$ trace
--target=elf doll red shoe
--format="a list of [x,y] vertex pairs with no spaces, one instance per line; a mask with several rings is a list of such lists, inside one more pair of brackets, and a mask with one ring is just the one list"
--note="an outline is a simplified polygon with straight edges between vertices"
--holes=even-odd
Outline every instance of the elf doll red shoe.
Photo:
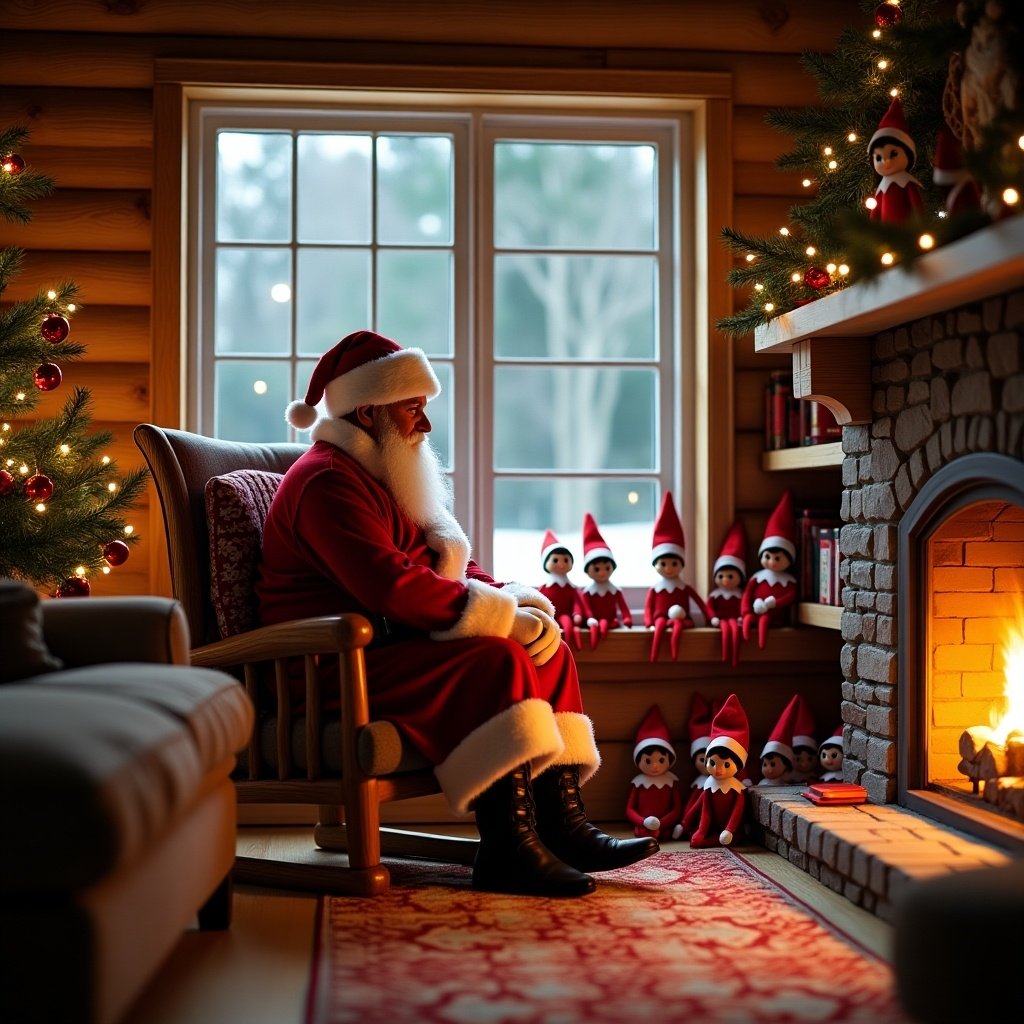
[[[718,702],[710,703],[699,693],[695,692],[691,700],[688,723],[688,733],[690,757],[695,773],[685,805],[683,819],[684,823],[692,807],[699,798],[699,794],[708,778],[705,762],[707,748],[710,740],[711,722],[719,707]],[[684,826],[681,830],[681,838],[690,838]]]
[[584,573],[592,580],[582,591],[582,596],[590,611],[588,622],[591,632],[591,648],[596,647],[598,639],[605,637],[609,629],[632,626],[631,613],[622,591],[609,580],[618,565],[589,511],[584,517],[583,528],[583,543]]
[[819,757],[821,766],[823,770],[820,781],[824,782],[845,781],[842,769],[843,763],[843,727],[839,726],[833,735],[825,739],[819,747]]
[[747,760],[749,745],[749,726],[747,716],[736,694],[730,694],[713,720],[706,756],[706,767],[709,776],[696,801],[684,819],[683,829],[691,834],[690,845],[694,848],[731,845],[735,839],[741,838],[747,814],[747,790],[738,777]]
[[638,837],[654,837],[660,840],[679,837],[684,804],[682,785],[678,777],[670,770],[676,759],[675,751],[669,739],[668,730],[658,705],[651,705],[637,731],[633,759],[639,771],[632,781],[626,808],[627,819],[634,825],[634,834]]
[[795,729],[798,696],[794,694],[780,715],[761,751],[761,777],[757,786],[780,786],[790,784],[790,775],[794,767],[795,757],[792,745],[792,737]]
[[884,222],[903,223],[924,213],[924,202],[921,184],[910,172],[916,161],[916,145],[910,135],[900,99],[895,97],[868,144],[867,151],[873,168],[880,177],[874,196],[874,204],[870,209],[870,219]]
[[574,564],[574,559],[568,548],[561,544],[553,532],[549,529],[545,534],[542,545],[542,568],[547,574],[547,582],[536,589],[550,600],[555,610],[555,617],[567,642],[577,650],[581,650],[581,634],[580,625],[590,617],[588,608],[578,590],[570,581],[568,575]]
[[742,522],[737,519],[730,528],[723,543],[720,553],[713,566],[713,579],[714,587],[705,601],[710,615],[709,625],[720,629],[722,645],[722,660],[734,666],[738,665],[741,640],[741,609],[743,590],[746,580],[746,537]]
[[652,663],[657,660],[662,635],[670,627],[670,651],[672,660],[676,660],[683,631],[687,628],[706,625],[711,617],[703,600],[692,587],[682,581],[682,571],[685,565],[685,543],[682,525],[674,506],[671,492],[665,492],[653,533],[652,564],[660,577],[658,583],[648,591],[644,614],[644,626],[654,630],[649,659]]
[[756,628],[759,648],[763,649],[766,644],[769,627],[790,624],[791,609],[797,598],[796,578],[789,571],[794,565],[796,556],[795,529],[791,493],[786,489],[768,521],[759,550],[759,560],[762,568],[751,576],[745,588],[741,605],[743,620],[743,639],[749,639],[751,629]]
[[802,696],[798,694],[796,698],[797,702],[793,733],[791,742],[794,754],[794,763],[790,778],[795,784],[805,784],[817,780],[820,774],[819,749],[815,735],[816,729],[810,709]]

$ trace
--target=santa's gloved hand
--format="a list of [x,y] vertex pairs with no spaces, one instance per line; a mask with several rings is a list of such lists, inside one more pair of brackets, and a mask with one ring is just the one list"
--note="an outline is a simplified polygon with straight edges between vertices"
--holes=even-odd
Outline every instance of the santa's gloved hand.
[[720,832],[719,839],[721,845],[726,846],[730,845],[733,839],[733,834],[729,829],[725,829]]
[[534,607],[526,607],[518,610],[533,617],[540,625],[541,631],[535,639],[524,646],[535,666],[540,667],[547,663],[554,655],[558,649],[561,639],[561,629],[555,620],[542,609]]
[[652,814],[644,818],[644,827],[653,832],[658,830],[660,827],[660,819]]
[[543,633],[543,625],[539,619],[531,613],[535,609],[518,608],[515,613],[509,638],[519,643],[525,647],[534,642]]

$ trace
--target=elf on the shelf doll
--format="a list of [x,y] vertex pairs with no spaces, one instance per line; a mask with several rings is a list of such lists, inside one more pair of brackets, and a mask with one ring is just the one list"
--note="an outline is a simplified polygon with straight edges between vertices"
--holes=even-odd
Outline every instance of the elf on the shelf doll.
[[675,508],[671,492],[665,492],[653,533],[652,564],[660,578],[657,584],[648,591],[644,613],[644,626],[654,630],[650,652],[650,662],[656,661],[662,636],[671,623],[670,650],[672,659],[677,660],[681,635],[686,628],[706,625],[710,618],[706,605],[694,589],[682,580],[682,571],[685,565],[685,543],[682,525]]
[[678,777],[670,770],[676,759],[675,751],[669,739],[668,729],[658,705],[651,705],[637,731],[632,760],[640,771],[632,780],[626,808],[627,819],[634,825],[634,834],[638,837],[655,837],[661,840],[679,837],[684,804],[682,786]]
[[842,768],[843,762],[843,729],[840,725],[833,735],[825,739],[819,747],[819,758],[823,773],[820,781],[827,782],[840,781],[844,780]]
[[787,704],[777,721],[761,751],[761,777],[758,786],[780,786],[789,784],[794,762],[792,739],[794,731],[798,697],[794,695]]
[[713,578],[714,588],[707,597],[706,603],[710,616],[710,626],[720,628],[722,645],[722,662],[728,662],[735,667],[738,663],[741,640],[741,608],[743,589],[746,579],[746,538],[742,521],[736,520],[730,528],[723,543],[720,553],[713,566]]
[[765,533],[759,548],[759,560],[762,568],[751,576],[744,591],[741,607],[744,640],[749,639],[750,631],[756,624],[759,649],[765,648],[769,626],[789,624],[791,607],[795,604],[797,596],[796,578],[788,571],[793,567],[796,555],[795,530],[791,493],[787,488],[766,524]]
[[794,763],[790,778],[793,783],[803,784],[817,780],[820,774],[819,761],[819,747],[814,734],[816,730],[810,709],[801,694],[796,695],[797,704],[792,744],[794,755]]
[[895,97],[869,142],[867,150],[873,168],[880,177],[874,196],[874,205],[870,207],[870,219],[900,224],[925,212],[921,183],[910,173],[916,161],[916,146],[910,134],[899,97]]
[[[699,693],[695,692],[691,700],[688,722],[688,732],[690,756],[695,773],[685,805],[683,819],[684,823],[694,803],[698,800],[699,794],[708,778],[705,761],[708,744],[710,740],[711,723],[715,714],[719,708],[718,702],[711,703]],[[689,838],[684,825],[680,838]]]
[[547,574],[547,581],[537,588],[553,604],[555,611],[555,619],[567,641],[577,650],[581,650],[581,635],[580,624],[591,617],[581,594],[567,577],[575,564],[570,550],[562,544],[551,530],[547,530],[542,543],[542,568]]
[[980,211],[982,203],[980,190],[968,171],[964,166],[961,146],[952,131],[947,126],[942,126],[937,134],[933,163],[932,181],[943,190],[945,208],[950,217],[963,213]]
[[591,631],[591,646],[596,647],[598,638],[606,636],[609,629],[632,626],[631,613],[622,591],[609,580],[618,565],[589,511],[584,517],[583,528],[583,543],[584,573],[592,580],[583,590],[583,596],[592,617],[588,621]]
[[747,760],[749,744],[749,726],[747,716],[736,694],[730,694],[712,721],[710,737],[706,755],[706,769],[709,776],[696,801],[684,818],[683,829],[689,833],[691,847],[729,846],[741,834],[747,814],[747,789],[737,776]]

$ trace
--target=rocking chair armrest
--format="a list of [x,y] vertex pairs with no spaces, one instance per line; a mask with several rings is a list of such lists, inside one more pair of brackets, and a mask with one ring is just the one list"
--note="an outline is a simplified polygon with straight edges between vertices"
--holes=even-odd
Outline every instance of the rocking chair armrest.
[[261,627],[196,648],[191,651],[192,664],[205,667],[219,668],[305,655],[348,652],[364,648],[372,641],[373,631],[368,620],[359,614],[345,614],[289,621]]

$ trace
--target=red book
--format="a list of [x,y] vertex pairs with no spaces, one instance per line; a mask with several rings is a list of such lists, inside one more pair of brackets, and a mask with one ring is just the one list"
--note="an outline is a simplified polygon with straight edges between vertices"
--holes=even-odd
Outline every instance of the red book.
[[865,788],[855,783],[837,782],[819,782],[810,784],[802,793],[805,798],[818,805],[855,804],[866,803],[867,795]]

